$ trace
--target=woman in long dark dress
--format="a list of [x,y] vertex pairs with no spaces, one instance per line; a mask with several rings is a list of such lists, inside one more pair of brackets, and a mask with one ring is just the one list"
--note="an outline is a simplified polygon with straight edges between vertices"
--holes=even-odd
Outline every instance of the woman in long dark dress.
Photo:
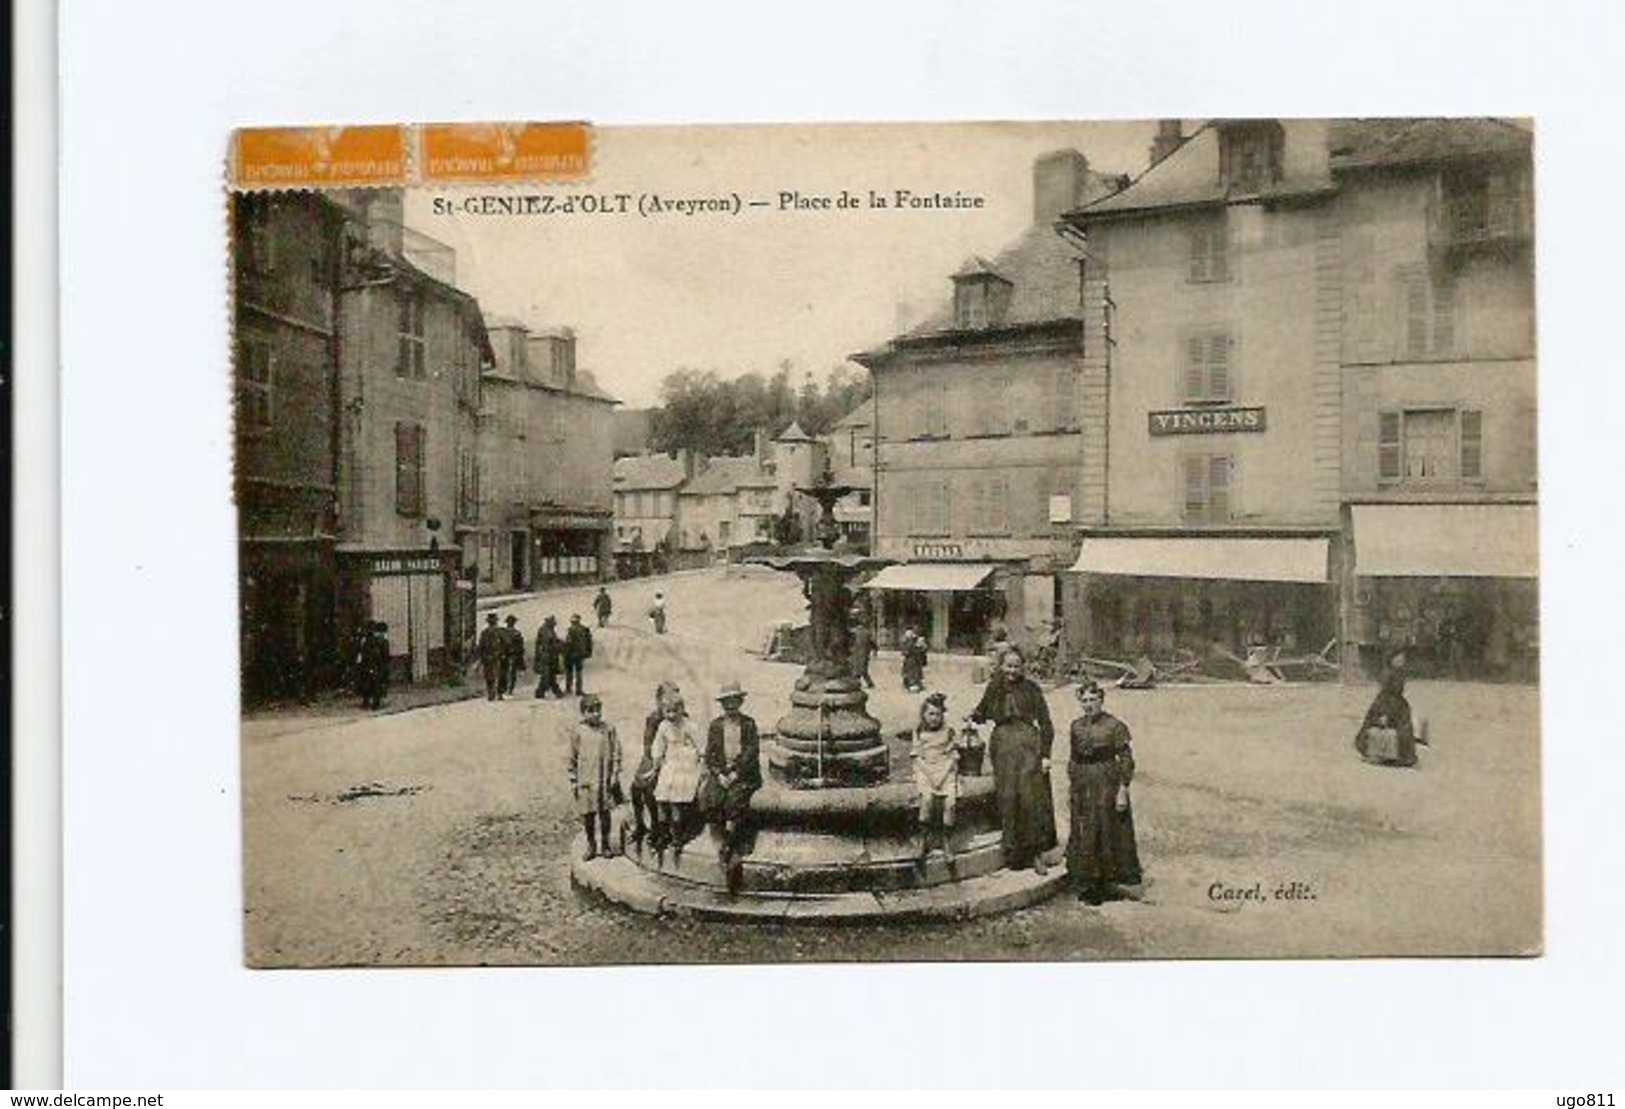
[[1128,790],[1134,771],[1130,731],[1122,721],[1103,710],[1104,691],[1091,680],[1077,688],[1082,715],[1070,725],[1069,783],[1070,787],[1070,831],[1066,855],[1068,873],[1080,900],[1095,905],[1113,896],[1117,884],[1135,885],[1142,881]]
[[1017,871],[1031,866],[1040,876],[1048,871],[1042,855],[1058,845],[1049,774],[1054,729],[1041,688],[1025,676],[1025,661],[1019,649],[1006,648],[971,718],[975,722],[991,721],[995,724],[989,743],[1002,836],[1005,865]]
[[[1398,654],[1390,663],[1379,690],[1363,720],[1355,741],[1356,750],[1365,761],[1385,765],[1414,767],[1418,761],[1416,749],[1419,742],[1414,723],[1411,708],[1404,694],[1406,679],[1404,654]],[[1392,732],[1392,736],[1373,734],[1373,728]]]

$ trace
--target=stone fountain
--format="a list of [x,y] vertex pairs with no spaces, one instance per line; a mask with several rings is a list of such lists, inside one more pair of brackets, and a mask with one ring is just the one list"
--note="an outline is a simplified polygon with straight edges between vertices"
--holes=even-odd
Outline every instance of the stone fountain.
[[827,481],[818,484],[795,490],[821,506],[812,544],[751,560],[799,576],[809,605],[812,657],[792,688],[790,709],[763,738],[764,785],[751,799],[752,826],[738,889],[730,893],[712,832],[705,832],[678,857],[657,858],[653,852],[584,861],[579,840],[572,851],[571,875],[576,884],[636,910],[720,918],[800,920],[961,919],[1023,907],[1054,893],[1065,877],[1057,870],[1046,876],[1004,869],[991,776],[963,777],[951,859],[935,851],[920,863],[915,819],[918,797],[907,761],[906,721],[899,721],[891,738],[867,708],[868,694],[849,668],[855,577],[885,561],[841,550],[833,506],[853,489]]

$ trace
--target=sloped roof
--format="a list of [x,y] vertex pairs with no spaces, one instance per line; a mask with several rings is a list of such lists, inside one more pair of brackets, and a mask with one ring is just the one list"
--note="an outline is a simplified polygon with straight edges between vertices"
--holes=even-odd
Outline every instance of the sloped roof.
[[1336,121],[1330,126],[1329,147],[1333,171],[1372,167],[1438,163],[1468,158],[1527,156],[1532,146],[1532,133],[1512,122],[1491,118],[1368,119]]
[[962,264],[960,268],[953,276],[958,277],[990,276],[1006,281],[1010,280],[999,272],[992,263],[979,255],[973,255]]
[[711,459],[706,469],[700,473],[680,492],[682,496],[732,494],[742,485],[754,486],[762,472],[755,456],[722,456]]
[[619,399],[605,392],[598,383],[594,374],[586,370],[578,369],[575,374],[574,386],[567,391],[573,394],[617,405],[621,403]]
[[[991,261],[990,268],[1013,285],[1003,326],[1018,325],[1061,319],[1078,319],[1082,317],[1079,289],[1078,253],[1048,225],[1030,227]],[[955,324],[953,305],[949,298],[924,321],[906,333],[912,336],[952,330]]]
[[833,428],[843,429],[857,427],[873,427],[875,402],[872,396],[834,423]]
[[681,485],[685,481],[684,469],[680,460],[664,454],[623,457],[614,461],[612,471],[614,489],[621,490],[671,489]]
[[813,440],[800,427],[798,421],[792,421],[788,428],[777,437],[775,442],[810,442]]

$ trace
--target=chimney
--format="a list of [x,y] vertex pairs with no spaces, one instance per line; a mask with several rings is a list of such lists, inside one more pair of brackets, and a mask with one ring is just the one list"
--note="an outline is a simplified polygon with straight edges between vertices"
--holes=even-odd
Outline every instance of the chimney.
[[404,246],[404,210],[403,189],[378,189],[367,191],[362,202],[369,246],[397,255],[402,255]]
[[766,429],[758,428],[753,432],[753,450],[758,466],[765,466],[769,460],[770,442]]
[[1182,119],[1164,119],[1158,121],[1158,129],[1149,151],[1149,164],[1154,166],[1171,154],[1184,140],[1182,132]]
[[1089,178],[1089,165],[1086,157],[1077,150],[1067,149],[1043,155],[1035,160],[1033,168],[1034,220],[1036,225],[1052,225],[1065,212],[1079,207],[1087,201],[1087,186]]
[[695,459],[692,451],[683,447],[676,452],[676,459],[680,465],[685,481],[692,480],[695,475]]

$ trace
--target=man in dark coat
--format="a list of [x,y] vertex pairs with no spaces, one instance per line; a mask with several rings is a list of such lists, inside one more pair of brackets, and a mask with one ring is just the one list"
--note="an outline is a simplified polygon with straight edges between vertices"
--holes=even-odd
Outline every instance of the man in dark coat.
[[359,640],[356,661],[357,684],[364,708],[380,709],[388,689],[390,652],[387,634],[387,623],[373,620],[367,624]]
[[488,701],[497,701],[501,695],[502,665],[508,649],[508,638],[498,623],[498,616],[494,613],[489,613],[476,645],[476,653],[480,662]]
[[556,632],[556,622],[554,616],[547,616],[537,632],[534,645],[533,663],[538,679],[535,695],[539,700],[549,695],[560,698],[564,695],[558,684],[558,679],[563,645]]
[[563,653],[566,693],[585,694],[583,672],[585,661],[591,656],[593,648],[590,630],[581,621],[579,614],[572,614],[570,625],[565,635]]
[[504,634],[506,638],[507,650],[503,660],[501,693],[504,697],[512,695],[516,686],[518,673],[525,668],[526,645],[523,634],[517,627],[518,619],[515,615],[508,615],[505,620]]
[[593,606],[597,619],[598,627],[603,628],[607,626],[613,607],[613,603],[605,588],[600,586],[593,600]]
[[737,893],[742,876],[741,853],[741,826],[748,818],[751,795],[762,786],[759,732],[756,721],[741,711],[746,695],[737,681],[723,685],[716,698],[723,714],[712,721],[709,727],[704,758],[710,781],[702,788],[701,805],[706,817],[721,830],[720,862],[725,871],[729,890]]

